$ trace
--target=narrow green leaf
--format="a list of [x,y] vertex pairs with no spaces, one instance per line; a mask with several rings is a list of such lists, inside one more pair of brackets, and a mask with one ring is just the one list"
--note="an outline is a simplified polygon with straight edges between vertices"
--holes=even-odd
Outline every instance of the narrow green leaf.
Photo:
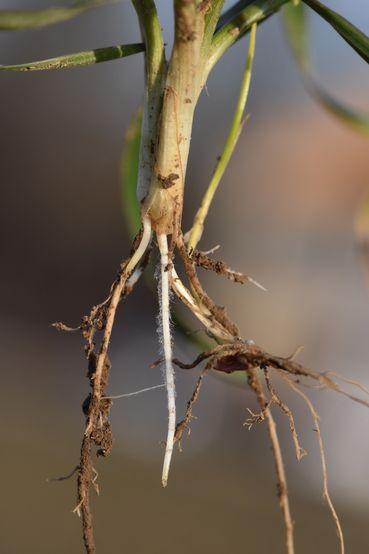
[[126,133],[124,143],[120,174],[121,188],[122,208],[128,229],[132,237],[136,235],[141,223],[140,210],[137,198],[137,188],[139,165],[140,142],[141,138],[142,112],[142,108],[140,108],[133,118]]
[[207,64],[207,72],[209,73],[225,52],[230,47],[250,30],[253,23],[261,23],[280,9],[288,0],[254,0],[251,2],[248,0],[241,0],[234,6],[224,13],[220,19],[220,23],[218,29],[214,35],[209,53]]
[[13,31],[44,27],[45,26],[62,22],[68,20],[89,10],[97,7],[116,2],[118,0],[80,0],[68,7],[59,7],[43,9],[28,10],[24,11],[20,10],[0,10],[0,30]]
[[308,84],[308,87],[319,102],[331,113],[340,119],[344,123],[356,131],[361,132],[365,134],[369,134],[369,114],[360,113],[351,108],[334,98],[311,80]]
[[282,10],[283,21],[287,35],[288,40],[297,63],[300,69],[304,72],[309,69],[309,59],[307,33],[306,8],[301,2],[296,6],[291,3],[287,3]]
[[188,249],[192,249],[196,248],[204,230],[204,222],[208,214],[213,199],[223,175],[229,163],[237,143],[243,127],[245,109],[249,91],[252,72],[253,61],[255,52],[256,34],[257,25],[254,23],[251,29],[249,45],[238,99],[232,121],[230,130],[226,139],[223,151],[219,158],[210,182],[205,192],[198,210],[195,216],[193,225],[189,234]]
[[328,22],[355,51],[369,64],[369,37],[338,13],[323,5],[317,0],[303,0],[305,4],[306,4]]
[[253,0],[238,0],[235,4],[222,13],[221,17],[220,17],[217,29],[218,30],[226,24],[228,23],[236,16],[248,6],[253,3]]
[[165,47],[159,18],[154,0],[131,0],[135,9],[140,23],[142,38],[146,48],[146,83],[149,95],[157,95],[157,89],[162,92],[161,82],[164,78],[166,70]]
[[144,51],[144,44],[131,44],[129,45],[120,45],[108,47],[61,56],[44,60],[14,65],[0,65],[0,71],[16,71],[21,72],[47,70],[72,68],[90,65],[125,57]]
[[345,105],[324,90],[321,86],[317,84],[311,73],[311,65],[308,44],[308,23],[307,18],[306,7],[301,3],[295,6],[288,4],[283,9],[283,17],[288,40],[297,63],[302,74],[307,88],[320,103],[330,112],[337,117],[344,123],[348,125],[355,130],[368,134],[369,132],[369,115],[360,113]]

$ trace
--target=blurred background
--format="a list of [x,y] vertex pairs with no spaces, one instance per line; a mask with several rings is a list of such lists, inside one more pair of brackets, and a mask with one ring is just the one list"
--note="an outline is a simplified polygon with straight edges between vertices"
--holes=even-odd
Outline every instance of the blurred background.
[[[49,324],[58,320],[76,326],[92,305],[105,298],[119,264],[130,250],[130,240],[122,217],[119,172],[124,133],[143,96],[143,57],[139,56],[81,69],[24,74],[1,74],[0,128],[1,240],[2,431],[0,533],[2,553],[83,553],[79,519],[71,513],[75,505],[75,480],[49,483],[46,478],[66,474],[77,464],[84,421],[80,406],[88,391],[81,337],[56,332]],[[344,127],[307,96],[287,46],[278,14],[259,28],[248,111],[251,115],[213,205],[201,246],[205,251],[220,243],[218,255],[234,268],[248,273],[268,288],[267,294],[253,287],[238,287],[209,274],[202,275],[209,292],[237,321],[245,338],[251,338],[273,354],[289,355],[301,344],[305,348],[298,360],[319,371],[333,370],[369,385],[369,293],[353,230],[356,210],[369,185],[369,139]],[[96,461],[101,495],[93,501],[98,551],[107,554],[121,552],[263,554],[284,552],[284,529],[276,495],[274,468],[264,425],[248,430],[242,424],[256,404],[244,381],[207,376],[183,452],[175,454],[168,489],[161,489],[160,478],[166,427],[165,391],[159,390],[114,402],[112,413],[115,441],[110,459]],[[369,550],[368,515],[369,410],[329,391],[310,391],[319,412],[327,457],[331,493],[342,520],[349,554],[361,554]],[[297,464],[286,419],[276,413],[287,467],[298,554],[339,552],[334,527],[322,498],[321,468],[314,425],[305,406],[277,381],[278,391],[295,411],[299,436],[309,455]],[[19,63],[103,46],[139,41],[139,31],[133,9],[127,0],[44,30],[0,34],[1,64]],[[224,143],[238,91],[248,41],[242,40],[227,53],[210,77],[197,111],[187,179],[185,225],[187,229]],[[149,369],[159,352],[156,330],[157,301],[142,281],[121,308],[111,347],[112,369],[109,390],[114,395],[158,384],[162,379],[159,369]],[[311,40],[317,78],[341,100],[368,112],[369,72],[364,62],[323,22],[312,16]],[[369,34],[369,13],[366,0],[326,2]],[[179,414],[183,412],[199,370],[177,376]],[[0,0],[1,9],[47,7],[50,2],[39,0]],[[172,34],[171,2],[164,0],[157,3],[169,45]],[[179,336],[176,355],[190,361],[198,352]]]

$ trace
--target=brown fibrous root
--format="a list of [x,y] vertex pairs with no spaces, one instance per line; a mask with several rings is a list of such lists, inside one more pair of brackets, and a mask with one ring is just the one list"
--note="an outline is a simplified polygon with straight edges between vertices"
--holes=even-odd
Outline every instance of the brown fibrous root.
[[[324,494],[332,512],[340,539],[341,554],[344,553],[343,538],[339,521],[328,492],[326,468],[323,447],[317,415],[309,400],[298,387],[301,379],[305,378],[319,387],[333,390],[369,407],[369,402],[346,392],[337,383],[332,374],[319,373],[304,366],[295,361],[296,354],[288,357],[280,357],[267,353],[252,341],[242,341],[237,327],[228,316],[224,308],[215,304],[203,288],[197,275],[196,266],[211,270],[238,283],[254,282],[251,278],[228,268],[224,262],[211,260],[207,254],[196,250],[188,251],[182,232],[176,227],[170,247],[170,263],[167,268],[170,285],[177,296],[205,326],[207,333],[217,342],[217,346],[200,354],[191,364],[185,364],[174,358],[172,362],[182,369],[191,369],[206,361],[205,366],[198,378],[193,392],[187,404],[184,418],[176,425],[174,438],[180,448],[184,432],[188,429],[204,378],[210,370],[229,374],[239,371],[245,371],[250,388],[255,394],[260,410],[257,414],[252,412],[244,424],[250,429],[255,423],[266,422],[275,463],[279,501],[285,522],[287,553],[294,554],[293,535],[293,524],[290,511],[287,483],[279,440],[271,408],[276,405],[288,418],[297,458],[301,459],[305,452],[300,445],[292,412],[276,391],[271,379],[271,370],[284,376],[290,387],[306,401],[313,416],[318,431],[323,471]],[[89,494],[92,486],[98,493],[97,476],[91,460],[93,447],[97,449],[97,455],[108,456],[112,447],[112,434],[109,416],[112,401],[105,393],[110,370],[108,349],[116,312],[120,300],[129,294],[148,261],[149,250],[141,257],[142,246],[141,241],[144,232],[140,232],[135,239],[130,257],[123,263],[105,301],[93,307],[89,315],[84,317],[78,327],[72,328],[60,323],[54,324],[57,329],[67,331],[81,331],[85,340],[85,353],[88,360],[88,376],[91,390],[83,405],[86,423],[78,468],[78,496],[75,511],[81,515],[85,546],[88,554],[95,554],[96,550],[94,542]],[[174,270],[173,257],[176,249],[183,262],[190,289],[186,288]],[[103,335],[98,345],[95,337],[99,334]],[[357,387],[363,389],[357,382],[348,382]],[[139,268],[132,262],[139,258]]]
[[[256,423],[266,422],[274,458],[276,471],[278,496],[284,519],[286,532],[286,544],[288,554],[294,554],[293,525],[289,503],[287,483],[282,454],[275,423],[271,410],[273,404],[279,407],[289,420],[291,434],[294,442],[297,460],[300,460],[306,453],[300,444],[292,412],[285,402],[281,400],[272,383],[270,373],[271,369],[283,377],[291,388],[304,399],[313,417],[318,434],[323,473],[323,492],[335,523],[340,543],[340,553],[344,554],[344,543],[341,525],[336,511],[328,491],[327,470],[318,416],[309,398],[300,390],[299,385],[302,378],[307,378],[316,382],[320,388],[327,388],[345,395],[357,402],[369,407],[369,403],[363,399],[347,393],[339,387],[332,377],[335,374],[321,374],[306,367],[295,361],[296,354],[284,358],[269,354],[251,341],[243,341],[235,338],[233,342],[221,344],[210,350],[202,352],[193,362],[187,364],[177,360],[173,360],[178,367],[188,370],[197,367],[200,363],[207,361],[205,367],[200,374],[193,393],[187,404],[187,408],[183,420],[177,424],[176,439],[180,442],[183,434],[192,419],[194,404],[198,398],[203,378],[211,369],[228,374],[238,371],[245,371],[249,386],[254,392],[261,411],[256,414],[249,410],[250,416],[244,424],[249,430]],[[351,380],[350,383],[362,390],[361,384]],[[262,379],[263,375],[269,399],[263,389]]]
[[[131,292],[138,277],[133,278],[133,271],[135,267],[130,268],[129,264],[141,241],[143,231],[140,231],[133,244],[131,255],[126,261],[121,264],[118,274],[111,287],[110,292],[106,300],[92,308],[89,315],[83,317],[80,325],[74,329],[61,323],[53,324],[58,330],[69,331],[81,331],[85,341],[85,352],[88,362],[87,376],[89,380],[91,391],[83,403],[82,407],[86,420],[85,429],[81,447],[77,483],[77,505],[74,511],[82,518],[83,538],[87,554],[95,554],[96,550],[94,538],[90,502],[90,490],[92,486],[98,494],[97,473],[92,464],[92,450],[96,446],[96,455],[105,457],[111,452],[113,441],[112,430],[109,416],[112,400],[105,395],[111,365],[108,355],[108,349],[116,313],[119,302]],[[140,261],[140,268],[135,270],[141,274],[148,262],[150,251],[149,247]],[[96,337],[99,333],[103,334],[98,346]]]

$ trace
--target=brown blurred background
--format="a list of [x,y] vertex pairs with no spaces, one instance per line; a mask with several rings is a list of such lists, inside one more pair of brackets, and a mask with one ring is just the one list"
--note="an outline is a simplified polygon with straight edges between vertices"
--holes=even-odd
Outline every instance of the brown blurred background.
[[[91,306],[105,297],[120,261],[129,252],[130,242],[121,213],[119,167],[123,137],[131,116],[142,100],[143,60],[136,57],[76,70],[45,73],[1,74],[0,135],[1,230],[2,424],[0,543],[3,554],[83,553],[78,518],[71,513],[75,505],[75,480],[47,483],[46,478],[67,473],[77,464],[83,421],[80,405],[88,391],[80,337],[58,333],[49,326],[56,319],[75,325]],[[202,275],[209,291],[239,323],[244,337],[252,338],[272,353],[288,355],[301,343],[305,348],[299,359],[314,369],[334,370],[369,385],[369,297],[353,233],[353,222],[358,203],[369,184],[369,140],[345,128],[307,97],[285,43],[279,16],[259,28],[253,81],[248,110],[251,115],[213,207],[202,243],[204,250],[220,244],[219,255],[233,267],[250,274],[268,288],[268,294],[249,287],[239,288],[214,276]],[[244,384],[209,376],[197,405],[190,438],[185,440],[183,454],[176,453],[168,489],[161,490],[160,476],[166,421],[165,392],[160,390],[115,402],[112,413],[116,444],[110,459],[96,462],[101,494],[94,504],[98,551],[105,554],[124,552],[242,554],[284,553],[284,530],[276,496],[273,464],[264,426],[247,431],[242,425],[255,402]],[[368,410],[330,392],[310,392],[322,419],[332,494],[342,519],[349,554],[369,552]],[[279,383],[280,393],[294,409],[302,443],[310,454],[298,464],[295,460],[287,421],[277,414],[286,459],[298,554],[339,552],[334,527],[321,495],[321,471],[313,424],[306,409]],[[70,22],[37,31],[0,34],[1,63],[18,63],[101,46],[138,41],[139,33],[133,11],[128,1],[90,13]],[[185,222],[187,229],[222,147],[237,93],[247,45],[242,41],[227,54],[211,76],[197,112],[187,185]],[[158,384],[161,371],[148,368],[158,354],[155,320],[158,304],[142,282],[121,309],[112,344],[111,395]],[[324,24],[313,18],[313,52],[319,78],[341,99],[369,111],[367,66]],[[365,0],[341,1],[325,2],[369,33],[369,15]],[[179,412],[183,409],[196,379],[196,373],[177,376]],[[165,33],[170,41],[171,9],[169,0],[159,3]],[[179,337],[176,352],[189,361],[197,352]],[[0,8],[30,8],[28,0],[0,1]],[[35,0],[31,7],[49,6],[47,1]]]

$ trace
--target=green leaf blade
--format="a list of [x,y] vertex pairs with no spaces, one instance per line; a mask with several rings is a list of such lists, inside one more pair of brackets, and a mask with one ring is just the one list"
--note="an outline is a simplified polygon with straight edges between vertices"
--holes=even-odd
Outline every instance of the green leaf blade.
[[139,43],[138,44],[122,45],[113,46],[61,56],[44,60],[14,65],[0,65],[0,71],[10,71],[23,72],[49,70],[75,68],[95,64],[125,57],[139,53],[144,51],[144,45]]
[[307,34],[306,7],[301,3],[297,4],[296,6],[291,3],[287,3],[283,8],[282,13],[283,21],[290,46],[296,61],[299,67],[303,72],[307,70],[309,65],[308,43]]
[[356,111],[350,107],[339,101],[321,87],[312,76],[310,58],[308,44],[308,20],[306,11],[306,7],[302,2],[297,5],[287,4],[284,8],[282,14],[288,41],[298,66],[303,76],[307,89],[324,108],[354,130],[365,134],[369,134],[369,115]]
[[248,0],[242,0],[238,2],[220,18],[220,26],[214,35],[207,64],[208,74],[226,51],[237,41],[250,31],[251,27],[254,23],[259,24],[264,21],[280,9],[288,0],[254,0],[251,2]]
[[307,5],[330,24],[343,39],[369,64],[369,37],[341,15],[322,4],[317,0],[303,0],[306,5]]
[[315,83],[311,81],[308,85],[312,93],[324,108],[340,120],[355,131],[368,135],[369,135],[369,114],[361,113],[355,110],[341,102],[328,93]]
[[85,12],[100,6],[113,3],[118,0],[85,0],[76,2],[69,7],[59,7],[35,10],[0,10],[0,31],[13,31],[39,28],[63,22],[73,18]]

